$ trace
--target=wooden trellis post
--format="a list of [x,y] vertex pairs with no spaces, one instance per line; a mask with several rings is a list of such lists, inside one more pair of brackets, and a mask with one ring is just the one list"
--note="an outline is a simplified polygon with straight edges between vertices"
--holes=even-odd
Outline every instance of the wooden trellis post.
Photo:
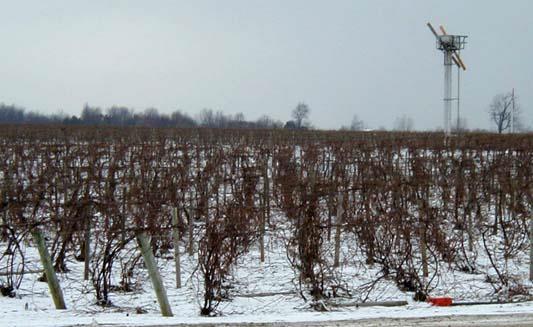
[[175,267],[176,288],[181,288],[181,273],[180,256],[179,243],[180,239],[180,235],[178,226],[179,222],[178,209],[173,207],[172,214],[173,241],[174,251]]
[[[7,205],[1,213],[0,212],[1,218],[1,224],[5,225],[3,226],[8,226],[7,217]],[[8,236],[7,227],[3,227],[0,232],[0,238],[3,242],[7,242],[8,238]],[[4,202],[5,200],[4,193],[1,188],[0,191],[0,201]]]
[[268,164],[269,160],[267,156],[264,162],[263,177],[263,192],[261,200],[262,204],[260,228],[260,263],[265,261],[265,228],[266,222],[270,220],[270,208],[269,187],[268,168]]
[[152,250],[150,245],[150,241],[148,237],[145,232],[141,232],[137,234],[137,240],[139,245],[141,249],[141,253],[149,273],[150,278],[155,292],[157,297],[161,312],[163,316],[168,317],[173,316],[165,288],[158,270]]
[[427,250],[427,241],[426,236],[427,226],[427,222],[429,218],[429,208],[427,207],[429,204],[429,192],[425,192],[425,202],[419,201],[423,204],[419,206],[423,212],[419,213],[419,216],[423,214],[423,218],[419,218],[419,227],[418,232],[419,230],[420,250],[421,254],[423,277],[425,278],[429,277],[428,259]]
[[51,258],[48,250],[45,243],[44,238],[41,231],[37,227],[33,229],[32,234],[33,237],[39,252],[40,257],[46,276],[46,278],[52,298],[54,302],[56,309],[66,309],[65,301],[64,300],[62,291],[53,267]]
[[339,190],[337,200],[337,209],[335,222],[336,226],[335,233],[335,237],[334,260],[334,267],[338,267],[340,264],[340,249],[341,233],[342,223],[343,225],[344,206],[343,208],[344,194]]
[[529,280],[532,281],[533,281],[533,217],[529,217]]
[[193,256],[194,254],[194,221],[196,213],[195,207],[193,207],[193,201],[194,199],[192,189],[189,194],[190,194],[189,198],[190,204],[189,208],[187,209],[188,217],[188,252],[189,256]]
[[262,204],[261,217],[260,216],[261,221],[260,222],[259,230],[260,236],[259,234],[260,255],[260,261],[262,264],[265,260],[265,244],[264,240],[265,236],[265,227],[266,215],[265,204],[264,199],[260,199],[260,203]]
[[264,170],[264,194],[263,194],[265,202],[266,214],[266,219],[267,217],[266,223],[270,223],[271,210],[270,205],[270,189],[269,168],[269,163],[270,161],[268,153],[267,155]]
[[91,255],[91,215],[85,215],[84,217],[86,221],[86,224],[84,234],[84,280],[88,280],[89,278],[90,267]]
[[428,259],[427,253],[426,232],[426,228],[425,223],[423,223],[424,225],[419,227],[420,248],[421,254],[423,277],[427,278],[429,276]]

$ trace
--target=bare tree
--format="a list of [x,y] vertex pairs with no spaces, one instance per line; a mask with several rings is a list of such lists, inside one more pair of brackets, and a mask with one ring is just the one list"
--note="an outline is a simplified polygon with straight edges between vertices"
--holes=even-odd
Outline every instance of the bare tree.
[[340,129],[340,130],[345,131],[360,131],[364,129],[365,127],[365,125],[363,121],[359,119],[359,117],[355,114],[352,119],[352,121],[350,125],[342,125]]
[[160,112],[155,108],[151,107],[146,109],[145,109],[142,114],[142,119],[143,125],[153,127],[168,125],[167,124],[170,118],[166,115],[158,113]]
[[173,124],[173,126],[180,127],[192,127],[196,126],[196,121],[186,113],[182,112],[178,110],[171,113],[170,118]]
[[233,117],[233,121],[239,123],[245,122],[246,120],[244,114],[245,113],[240,112],[238,113],[236,113]]
[[244,114],[245,113],[239,112],[232,116],[230,114],[228,117],[228,127],[235,128],[245,128],[249,126],[249,124],[246,120]]
[[363,130],[364,128],[364,123],[363,121],[359,119],[359,117],[355,114],[353,117],[350,128],[350,130],[357,131]]
[[96,125],[102,122],[103,117],[102,110],[99,108],[95,107],[91,107],[87,104],[86,103],[81,113],[81,117],[80,119],[84,122],[90,125]]
[[283,123],[281,121],[273,119],[273,118],[267,115],[262,115],[256,122],[257,127],[262,128],[281,128],[283,127]]
[[106,123],[109,124],[123,126],[130,124],[133,120],[133,110],[126,107],[114,106],[107,109],[105,117]]
[[215,115],[212,109],[210,109],[204,108],[198,115],[198,116],[197,120],[199,125],[206,127],[215,127],[216,123],[215,122]]
[[306,120],[307,120],[309,116],[310,110],[309,106],[303,102],[300,102],[293,111],[292,114],[292,118],[293,116],[296,126],[296,128],[300,128],[304,127],[304,124]]
[[511,92],[504,94],[499,94],[494,97],[489,107],[489,114],[491,121],[495,123],[498,133],[502,133],[506,130],[511,128],[512,120],[513,120],[512,116],[513,106],[514,108],[514,122],[515,126],[519,125],[520,120],[519,117],[519,108],[516,102],[516,95],[513,100],[513,94]]
[[24,114],[25,109],[23,108],[17,107],[14,105],[6,105],[2,103],[0,103],[0,121],[3,123],[19,123],[24,121]]

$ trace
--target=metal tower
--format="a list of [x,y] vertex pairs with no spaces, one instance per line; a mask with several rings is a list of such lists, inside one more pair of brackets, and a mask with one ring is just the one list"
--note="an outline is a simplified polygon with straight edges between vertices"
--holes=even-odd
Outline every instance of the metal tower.
[[459,70],[460,69],[466,70],[466,67],[460,57],[459,53],[465,46],[467,36],[461,35],[448,35],[443,26],[440,26],[441,35],[440,36],[429,22],[427,25],[436,38],[437,44],[437,49],[443,51],[444,55],[444,131],[446,136],[451,136],[451,125],[452,101],[456,100],[459,101],[458,96],[456,99],[452,98],[452,62],[456,64]]

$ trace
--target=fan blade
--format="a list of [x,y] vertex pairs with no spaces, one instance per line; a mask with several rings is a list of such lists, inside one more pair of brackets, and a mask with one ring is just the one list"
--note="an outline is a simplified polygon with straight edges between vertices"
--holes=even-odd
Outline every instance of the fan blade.
[[427,25],[428,27],[437,39],[439,39],[439,36],[436,31],[431,24],[431,23],[428,22]]
[[452,59],[454,59],[454,61],[458,62],[462,69],[466,71],[466,67],[464,63],[457,52],[453,52]]
[[456,58],[456,57],[452,55],[452,57],[451,57],[453,61],[457,66],[458,68],[462,68],[462,67],[459,62]]
[[443,35],[447,35],[446,31],[442,25],[439,26],[439,27]]

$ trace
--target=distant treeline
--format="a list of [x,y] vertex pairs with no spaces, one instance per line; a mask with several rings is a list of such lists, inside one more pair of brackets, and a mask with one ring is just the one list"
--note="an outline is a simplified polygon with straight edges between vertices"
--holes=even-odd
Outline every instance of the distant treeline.
[[157,109],[153,108],[149,108],[141,112],[137,112],[130,108],[119,106],[115,106],[102,110],[101,108],[85,105],[80,115],[53,114],[48,115],[32,111],[27,111],[23,108],[12,105],[6,105],[0,102],[0,123],[9,124],[50,124],[83,125],[124,126],[169,127],[189,128],[194,127],[227,128],[275,128],[292,127],[291,121],[286,124],[280,121],[265,115],[254,121],[247,121],[242,113],[233,115],[209,109],[204,109],[194,118],[182,111],[175,111],[170,114],[159,113]]

